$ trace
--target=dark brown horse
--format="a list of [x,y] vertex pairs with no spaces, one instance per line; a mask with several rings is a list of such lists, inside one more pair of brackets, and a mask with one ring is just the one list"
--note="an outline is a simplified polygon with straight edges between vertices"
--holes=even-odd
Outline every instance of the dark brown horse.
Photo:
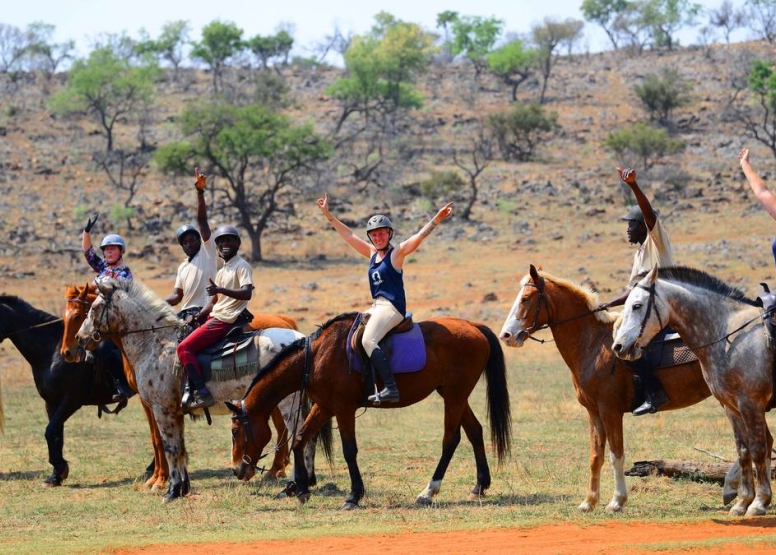
[[[624,472],[624,448],[622,415],[632,410],[635,393],[633,382],[634,370],[614,356],[612,349],[612,337],[616,314],[605,311],[596,311],[598,303],[597,295],[570,282],[539,271],[531,264],[528,275],[522,278],[516,299],[499,336],[510,347],[521,347],[526,339],[539,329],[549,328],[558,349],[571,373],[578,400],[588,411],[590,439],[590,476],[587,496],[578,508],[585,512],[593,510],[599,501],[600,489],[600,474],[604,461],[604,449],[608,440],[614,472],[615,491],[606,511],[620,511],[628,500]],[[661,411],[683,408],[697,403],[711,395],[701,372],[700,363],[696,362],[660,369],[655,371],[671,401],[660,407]]]
[[[98,295],[96,289],[91,283],[84,286],[66,286],[66,303],[63,316],[64,326],[61,347],[61,354],[65,361],[73,363],[84,361],[86,353],[76,340],[76,333],[87,316],[90,307]],[[154,453],[154,459],[147,469],[150,476],[146,483],[146,487],[163,488],[169,479],[169,470],[165,456],[162,439],[151,408],[140,400],[148,421]],[[267,472],[266,477],[276,479],[285,477],[285,469],[290,460],[290,450],[288,444],[288,432],[280,408],[272,411],[272,419],[277,431],[278,439],[272,466]],[[296,322],[292,317],[280,314],[258,314],[248,327],[254,330],[272,328],[281,328],[298,330]],[[131,368],[126,377],[131,386],[136,389],[135,378]],[[125,369],[127,364],[125,359]]]
[[[254,473],[255,465],[271,437],[268,421],[270,408],[286,395],[303,387],[313,402],[313,406],[293,445],[295,473],[300,501],[305,502],[310,496],[304,467],[300,464],[302,449],[310,437],[332,417],[336,417],[351,481],[350,493],[342,508],[351,509],[357,506],[364,493],[364,486],[357,462],[357,446],[355,430],[355,413],[360,407],[373,406],[366,401],[361,374],[349,371],[345,340],[357,314],[343,314],[330,320],[311,336],[296,342],[282,351],[252,382],[242,400],[227,404],[232,411],[233,467],[238,478],[248,480]],[[491,439],[500,465],[509,453],[511,441],[511,417],[503,353],[497,336],[487,326],[460,319],[444,317],[420,322],[427,352],[426,365],[418,372],[397,374],[396,379],[401,395],[401,402],[383,404],[378,408],[399,408],[417,403],[436,390],[444,400],[444,431],[441,456],[430,482],[416,500],[420,504],[430,504],[433,496],[438,493],[447,468],[460,441],[462,427],[473,447],[477,472],[473,495],[482,496],[491,483],[481,425],[468,403],[468,398],[481,376],[486,376]]]
[[65,422],[83,406],[90,405],[100,406],[112,403],[113,387],[107,372],[96,372],[94,362],[67,363],[59,354],[63,328],[62,320],[55,316],[34,307],[19,297],[8,295],[0,295],[0,342],[8,338],[31,366],[34,382],[38,393],[45,402],[48,421],[45,431],[45,437],[48,448],[48,459],[54,471],[43,483],[47,486],[59,486],[69,475],[69,466],[63,455]]

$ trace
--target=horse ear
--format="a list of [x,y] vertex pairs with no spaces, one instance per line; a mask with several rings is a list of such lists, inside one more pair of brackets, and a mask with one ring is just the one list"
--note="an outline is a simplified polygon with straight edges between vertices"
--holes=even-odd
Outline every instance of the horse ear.
[[232,413],[236,415],[239,414],[240,410],[238,406],[241,403],[237,400],[232,400],[230,401],[226,401],[224,402],[227,407]]
[[530,266],[529,272],[531,277],[534,282],[538,282],[539,281],[539,277],[538,272],[536,268],[532,263]]
[[111,290],[106,286],[100,283],[97,283],[96,285],[97,291],[98,289],[100,293],[104,295],[108,294]]
[[654,284],[657,279],[658,275],[658,268],[657,264],[655,264],[646,277],[650,280],[649,281],[650,284]]

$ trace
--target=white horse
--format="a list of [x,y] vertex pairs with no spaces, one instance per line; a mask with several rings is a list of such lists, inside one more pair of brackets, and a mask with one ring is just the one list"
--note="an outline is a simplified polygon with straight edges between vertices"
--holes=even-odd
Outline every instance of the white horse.
[[[109,337],[115,341],[132,367],[139,395],[143,402],[152,408],[161,436],[170,472],[169,487],[162,500],[167,502],[188,493],[190,485],[187,469],[187,455],[184,438],[184,415],[181,405],[181,400],[184,380],[182,375],[174,375],[173,368],[176,359],[177,333],[184,324],[169,305],[137,281],[115,281],[99,287],[99,294],[77,334],[79,343],[88,344],[99,336]],[[271,328],[257,333],[254,339],[259,352],[259,367],[264,366],[284,347],[303,337],[301,333],[292,329]],[[208,387],[219,403],[209,409],[212,414],[230,414],[223,401],[241,397],[248,384],[253,380],[253,374],[230,380],[208,382]],[[304,420],[299,404],[299,393],[287,396],[280,407],[290,433],[294,433]],[[313,445],[304,458],[311,464],[316,449]],[[203,414],[202,409],[193,413]]]
[[[770,469],[770,453],[773,441],[765,417],[773,391],[772,369],[774,353],[769,346],[758,302],[745,297],[742,292],[701,271],[685,268],[655,268],[644,276],[632,290],[626,301],[621,324],[614,337],[613,351],[620,357],[631,360],[640,357],[642,348],[666,325],[673,327],[699,359],[704,377],[713,395],[724,407],[733,429],[742,474],[738,489],[739,499],[730,511],[731,516],[764,515],[771,500]],[[757,471],[757,490],[755,495],[752,471],[752,461]]]

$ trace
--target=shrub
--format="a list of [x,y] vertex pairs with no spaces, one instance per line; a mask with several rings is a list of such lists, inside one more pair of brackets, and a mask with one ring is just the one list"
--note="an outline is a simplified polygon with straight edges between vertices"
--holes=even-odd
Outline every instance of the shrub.
[[691,102],[691,86],[674,68],[662,69],[661,75],[653,74],[647,75],[641,85],[634,85],[633,90],[648,113],[651,121],[657,117],[659,122],[668,122],[674,109],[687,105]]
[[420,183],[420,190],[423,197],[433,202],[440,197],[447,198],[454,194],[466,185],[465,180],[456,172],[452,170],[445,170],[443,171],[435,171],[425,180]]
[[502,156],[505,161],[527,161],[532,159],[537,145],[548,136],[557,133],[560,127],[557,121],[558,116],[556,112],[547,112],[538,104],[518,104],[507,111],[490,115],[487,120],[487,125],[496,140]]
[[611,151],[619,158],[636,157],[643,163],[645,168],[650,168],[663,157],[681,152],[685,146],[683,141],[671,138],[665,129],[653,127],[643,122],[640,122],[612,132],[604,139],[603,147]]

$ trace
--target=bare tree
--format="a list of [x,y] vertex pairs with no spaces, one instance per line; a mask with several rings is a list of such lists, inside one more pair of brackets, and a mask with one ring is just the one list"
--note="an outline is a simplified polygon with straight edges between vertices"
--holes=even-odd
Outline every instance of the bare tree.
[[469,147],[465,149],[454,149],[453,154],[453,160],[456,166],[465,172],[468,177],[468,183],[469,193],[460,217],[465,220],[470,220],[472,208],[477,199],[479,191],[478,179],[493,159],[494,141],[481,120],[479,120],[474,132],[469,138]]
[[709,11],[709,24],[714,27],[721,28],[725,39],[726,43],[730,44],[730,35],[736,29],[744,26],[745,18],[745,14],[743,10],[735,9],[730,0],[724,0],[718,9],[713,9]]

